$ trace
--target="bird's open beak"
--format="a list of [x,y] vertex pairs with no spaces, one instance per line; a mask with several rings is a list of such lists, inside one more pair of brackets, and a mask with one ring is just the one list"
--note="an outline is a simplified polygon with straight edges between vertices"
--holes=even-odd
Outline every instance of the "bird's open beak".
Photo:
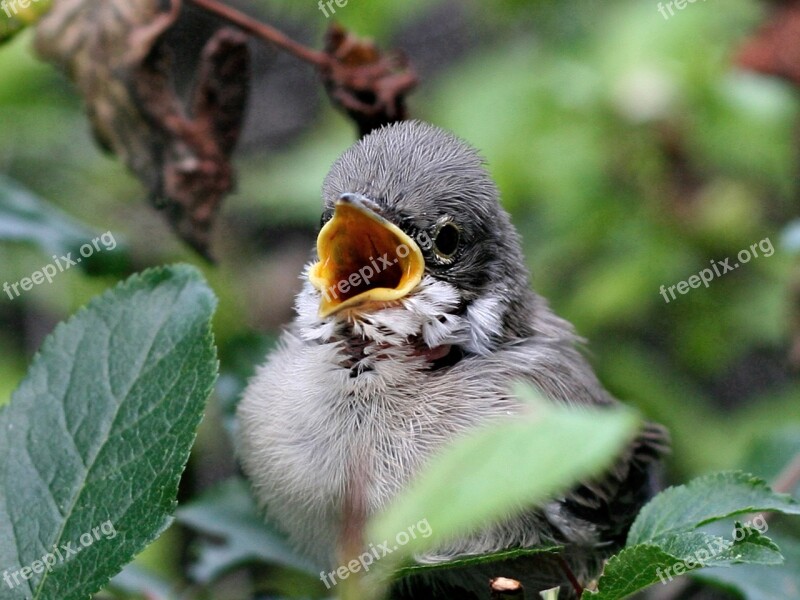
[[336,202],[334,216],[322,228],[317,239],[317,250],[320,261],[311,266],[308,279],[321,293],[319,314],[322,318],[356,306],[369,310],[369,304],[376,303],[380,304],[401,299],[413,290],[423,277],[425,262],[419,246],[399,228],[369,208],[360,196],[353,194],[345,194]]

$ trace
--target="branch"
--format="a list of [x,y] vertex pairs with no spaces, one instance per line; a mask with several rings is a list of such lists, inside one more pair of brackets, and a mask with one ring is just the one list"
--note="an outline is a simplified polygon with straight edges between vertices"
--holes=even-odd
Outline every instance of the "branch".
[[273,44],[285,50],[301,60],[312,64],[319,68],[326,68],[330,66],[331,61],[327,54],[309,48],[293,40],[277,29],[271,26],[256,20],[235,9],[216,0],[187,0],[195,5],[240,28],[251,35]]
[[317,51],[299,44],[272,26],[260,22],[224,4],[224,0],[185,0],[232,24],[247,33],[288,52],[317,68],[329,97],[335,106],[346,113],[357,124],[361,138],[375,129],[407,118],[405,97],[417,85],[417,76],[402,53],[382,53],[371,40],[361,40],[334,23],[327,29],[325,51]]

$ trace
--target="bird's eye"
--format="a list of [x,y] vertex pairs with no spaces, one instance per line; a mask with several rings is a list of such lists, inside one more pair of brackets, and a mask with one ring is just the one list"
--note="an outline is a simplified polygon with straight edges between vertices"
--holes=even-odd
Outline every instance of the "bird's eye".
[[458,248],[460,237],[460,230],[458,226],[451,222],[445,222],[437,230],[433,240],[433,249],[440,258],[449,259],[454,256]]

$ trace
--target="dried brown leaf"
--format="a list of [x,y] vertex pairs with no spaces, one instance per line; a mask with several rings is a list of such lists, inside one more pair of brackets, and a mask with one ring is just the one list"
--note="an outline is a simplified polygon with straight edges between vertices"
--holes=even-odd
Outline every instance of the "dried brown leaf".
[[382,54],[372,41],[359,39],[334,23],[326,34],[326,52],[330,59],[329,64],[321,68],[323,82],[334,104],[346,112],[356,123],[362,136],[381,126],[407,118],[405,97],[417,85],[417,77],[404,56],[398,53]]
[[137,0],[55,0],[52,10],[37,26],[36,47],[41,56],[63,69],[75,82],[84,98],[95,135],[102,146],[120,157],[148,189],[154,206],[165,210],[173,227],[182,238],[200,253],[207,256],[210,232],[218,208],[225,195],[232,189],[234,176],[229,158],[238,138],[247,96],[249,64],[246,36],[233,29],[221,29],[208,41],[203,53],[193,95],[188,103],[181,99],[174,88],[169,50],[162,35],[174,25],[180,14],[181,1]]

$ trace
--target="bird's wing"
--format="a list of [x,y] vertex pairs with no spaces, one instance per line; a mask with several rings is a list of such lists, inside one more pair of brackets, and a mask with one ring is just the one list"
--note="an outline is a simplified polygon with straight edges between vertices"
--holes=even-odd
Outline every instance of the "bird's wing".
[[622,545],[632,522],[638,512],[660,487],[659,463],[661,458],[669,453],[670,443],[669,432],[662,426],[652,422],[647,422],[613,467],[601,478],[582,484],[561,501],[563,508],[578,518],[595,525],[602,541],[611,542],[615,545]]

